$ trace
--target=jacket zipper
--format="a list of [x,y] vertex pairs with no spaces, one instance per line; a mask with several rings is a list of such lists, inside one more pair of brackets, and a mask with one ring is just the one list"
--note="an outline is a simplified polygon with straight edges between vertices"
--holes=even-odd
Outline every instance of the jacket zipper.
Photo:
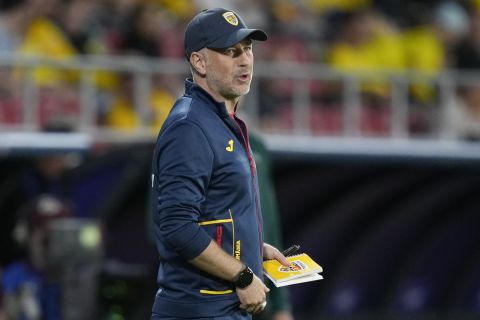
[[257,188],[257,185],[255,181],[256,175],[256,166],[252,155],[250,151],[248,140],[248,132],[246,126],[243,121],[234,114],[231,114],[231,118],[235,124],[237,129],[240,133],[246,154],[249,161],[250,168],[251,170],[252,182],[255,192],[256,215],[257,221],[257,226],[260,238],[260,253],[263,258],[263,239],[262,220],[260,217],[261,210],[259,200],[259,192]]

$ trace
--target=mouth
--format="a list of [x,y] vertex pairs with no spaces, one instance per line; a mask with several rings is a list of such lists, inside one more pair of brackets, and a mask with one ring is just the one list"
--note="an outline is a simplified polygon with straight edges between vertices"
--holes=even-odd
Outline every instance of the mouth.
[[238,74],[238,78],[239,80],[244,82],[249,81],[250,77],[250,73],[243,73],[239,75]]

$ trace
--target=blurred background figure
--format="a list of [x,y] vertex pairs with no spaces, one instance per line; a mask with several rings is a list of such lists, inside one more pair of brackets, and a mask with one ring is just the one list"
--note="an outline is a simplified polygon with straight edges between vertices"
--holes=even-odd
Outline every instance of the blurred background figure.
[[[388,20],[379,12],[372,11],[371,9],[366,9],[346,14],[342,21],[342,25],[330,47],[326,55],[326,62],[335,69],[348,73],[369,72],[380,72],[384,71],[393,72],[403,72],[405,69],[405,63],[402,48],[401,40],[397,27]],[[365,83],[362,88],[364,104],[375,106],[381,106],[386,104],[389,98],[390,92],[388,85],[385,81],[383,82],[376,81]]]
[[455,64],[454,66],[462,71],[466,71],[471,70],[475,71],[480,70],[480,14],[479,10],[476,6],[470,5],[468,8],[468,12],[470,19],[469,27],[469,31],[456,48],[454,55],[454,60]]
[[453,133],[453,137],[456,138],[466,140],[480,140],[480,84],[476,84],[469,84],[463,85],[458,89],[458,93],[454,103],[448,107],[448,122],[447,124],[449,129]]
[[21,212],[22,217],[18,223],[14,232],[17,240],[25,246],[26,256],[22,259],[12,262],[5,267],[2,278],[3,291],[5,295],[5,309],[9,318],[34,320],[41,319],[61,319],[60,302],[60,283],[58,266],[50,264],[48,253],[51,240],[48,232],[50,223],[56,219],[60,219],[68,215],[68,209],[57,199],[50,196],[42,196],[23,206]]
[[69,211],[74,210],[72,203],[69,196],[68,177],[70,171],[79,164],[79,158],[77,154],[57,154],[41,155],[22,163],[23,165],[20,170],[9,172],[2,178],[2,191],[0,197],[0,217],[2,222],[0,225],[0,251],[3,253],[0,257],[0,265],[6,265],[17,259],[24,257],[26,253],[15,238],[14,233],[15,228],[22,216],[21,211],[25,203],[32,199],[36,199],[46,195],[55,199],[68,206]]
[[46,320],[95,318],[97,313],[97,277],[99,270],[100,244],[100,235],[98,227],[95,223],[72,218],[68,204],[62,203],[59,199],[49,195],[42,195],[23,205],[19,213],[21,217],[16,226],[14,232],[16,240],[24,246],[26,254],[23,258],[13,261],[5,266],[1,281],[4,294],[5,311],[10,319],[23,319],[27,320],[46,319]]
[[[10,1],[2,1],[0,4],[0,55],[4,55],[13,53],[17,51],[23,39],[23,35],[32,18],[33,14],[27,7],[27,0],[23,0],[16,1],[12,0]],[[20,123],[22,112],[19,97],[18,79],[15,76],[14,68],[10,67],[2,67],[0,70],[0,121],[11,123]]]
[[[434,77],[438,75],[441,71],[454,65],[453,51],[466,34],[468,30],[468,17],[465,10],[458,2],[450,1],[443,1],[432,4],[426,3],[416,2],[410,5],[407,17],[407,26],[404,31],[404,41],[405,47],[406,67],[410,70],[419,72],[427,76]],[[412,94],[415,103],[422,105],[432,106],[437,100],[433,85],[427,77],[425,81],[415,81],[412,86]]]
[[[338,29],[333,32],[332,40],[325,53],[325,62],[334,69],[346,74],[357,75],[367,75],[367,79],[360,81],[360,131],[369,135],[385,135],[390,129],[391,95],[390,77],[404,73],[406,69],[406,64],[401,34],[399,28],[381,12],[368,8],[345,13],[336,18]],[[343,85],[331,86],[333,96],[342,97],[340,92],[345,89]]]
[[[260,136],[251,133],[250,138],[250,145],[254,156],[258,174],[258,180],[260,192],[264,232],[264,242],[272,245],[281,250],[285,247],[282,238],[282,224],[279,214],[277,200],[273,183],[271,161],[269,153]],[[292,310],[288,288],[276,288],[271,282],[268,286],[271,292],[267,295],[267,307],[262,313],[253,317],[253,319],[260,320],[293,320]]]

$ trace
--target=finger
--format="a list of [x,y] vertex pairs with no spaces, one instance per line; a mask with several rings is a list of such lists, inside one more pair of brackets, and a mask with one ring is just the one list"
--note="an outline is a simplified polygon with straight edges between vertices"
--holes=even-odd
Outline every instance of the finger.
[[270,291],[270,290],[264,283],[263,285],[264,289],[265,293],[271,292]]
[[266,305],[266,301],[263,301],[263,302],[257,305],[256,306],[254,312],[253,310],[253,314],[257,314],[262,312],[265,309]]
[[238,307],[243,310],[247,312],[252,313],[258,304],[242,304]]
[[257,306],[252,307],[252,309],[250,313],[252,314],[256,314],[260,312],[260,310],[261,306],[259,305],[255,305]]
[[267,300],[263,301],[263,303],[261,304],[261,308],[262,312],[266,307],[267,303]]
[[252,305],[248,307],[246,311],[251,314],[255,314],[257,311],[258,305]]
[[244,303],[239,305],[240,309],[241,309],[248,312],[248,313],[252,313],[256,310],[254,309],[260,304],[256,303],[247,303],[249,304]]
[[275,259],[281,263],[282,265],[287,266],[287,267],[291,265],[289,261],[287,259],[281,252],[277,250],[276,254],[275,255]]

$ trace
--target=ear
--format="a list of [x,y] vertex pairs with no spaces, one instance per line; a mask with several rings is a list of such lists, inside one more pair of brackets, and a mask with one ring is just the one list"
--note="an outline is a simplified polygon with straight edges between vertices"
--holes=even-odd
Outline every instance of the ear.
[[206,74],[206,60],[203,54],[198,52],[193,52],[190,57],[190,62],[192,66],[198,74],[203,78]]

